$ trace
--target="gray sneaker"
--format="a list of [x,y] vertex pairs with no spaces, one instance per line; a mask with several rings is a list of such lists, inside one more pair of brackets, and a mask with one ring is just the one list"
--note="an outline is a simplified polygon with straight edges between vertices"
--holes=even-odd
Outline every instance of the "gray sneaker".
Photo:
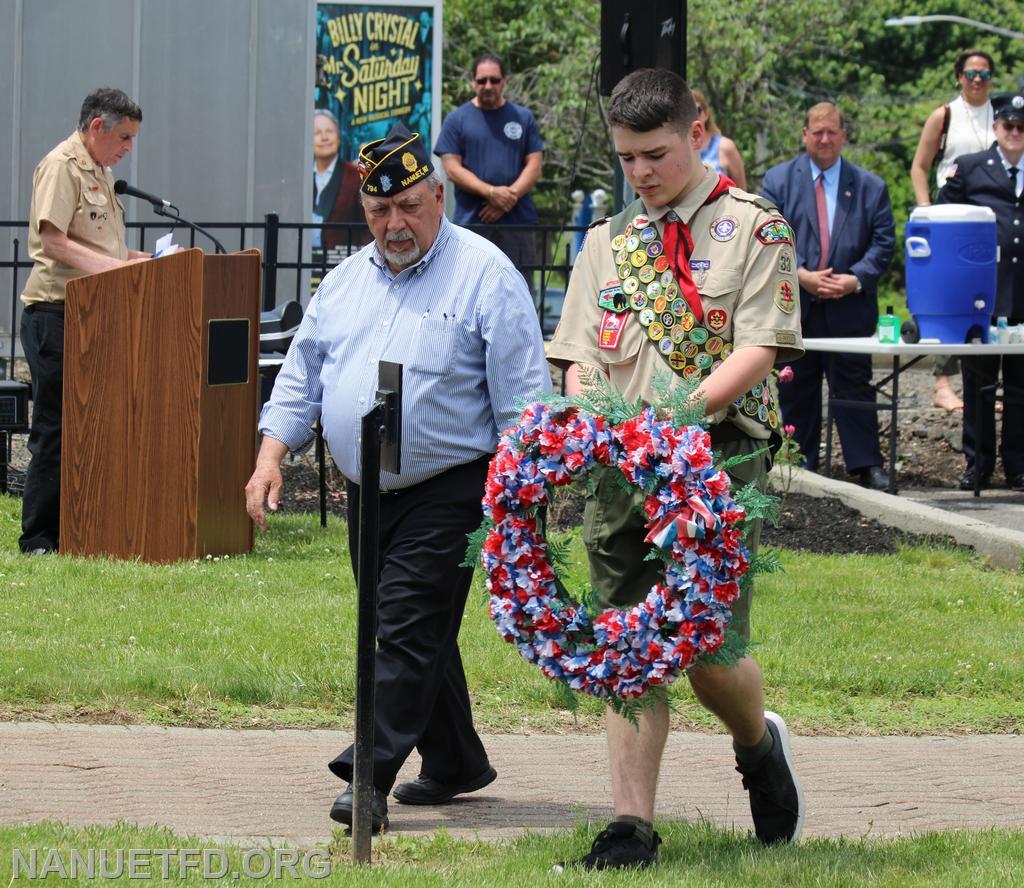
[[802,789],[793,764],[788,730],[783,719],[773,712],[765,712],[766,725],[774,740],[773,749],[755,766],[750,769],[738,764],[736,770],[742,775],[744,788],[748,791],[751,813],[757,838],[765,844],[795,842],[801,834],[805,810]]

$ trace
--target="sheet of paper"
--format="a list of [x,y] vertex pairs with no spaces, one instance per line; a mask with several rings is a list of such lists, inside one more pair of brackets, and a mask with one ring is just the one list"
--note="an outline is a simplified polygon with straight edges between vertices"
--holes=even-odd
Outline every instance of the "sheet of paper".
[[153,253],[154,258],[175,253],[181,248],[172,242],[173,232],[169,232],[156,241],[155,249]]

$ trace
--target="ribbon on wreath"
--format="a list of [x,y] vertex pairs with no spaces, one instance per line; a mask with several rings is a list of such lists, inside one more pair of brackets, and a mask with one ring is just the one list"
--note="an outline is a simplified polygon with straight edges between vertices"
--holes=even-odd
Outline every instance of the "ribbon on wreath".
[[709,502],[694,494],[687,499],[681,508],[667,515],[653,527],[644,540],[660,548],[669,548],[679,538],[702,540],[709,534],[721,531],[722,523],[713,511]]

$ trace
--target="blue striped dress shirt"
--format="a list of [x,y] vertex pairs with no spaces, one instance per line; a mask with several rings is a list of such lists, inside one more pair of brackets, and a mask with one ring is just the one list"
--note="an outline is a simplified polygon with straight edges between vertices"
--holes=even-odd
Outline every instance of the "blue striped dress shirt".
[[410,486],[496,450],[499,432],[516,422],[523,406],[535,392],[551,390],[538,319],[522,275],[495,245],[443,218],[435,241],[419,262],[394,275],[374,242],[345,260],[323,279],[302,321],[260,419],[260,431],[295,449],[310,439],[310,425],[321,415],[325,438],[337,464],[347,478],[359,482],[361,418],[371,408],[378,381],[378,360],[403,363],[402,474],[380,473],[382,491]]

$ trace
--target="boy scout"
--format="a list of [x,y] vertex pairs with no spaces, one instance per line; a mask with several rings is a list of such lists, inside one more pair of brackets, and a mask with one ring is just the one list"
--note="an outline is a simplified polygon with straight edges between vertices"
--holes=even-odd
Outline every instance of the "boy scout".
[[21,323],[21,339],[31,374],[33,389],[33,416],[28,445],[31,455],[24,488],[21,551],[31,555],[46,554],[59,548],[61,433],[65,284],[74,277],[110,270],[132,261],[148,258],[148,254],[126,248],[124,210],[114,193],[110,168],[130,152],[142,119],[141,109],[121,90],[104,88],[93,91],[82,103],[78,129],[46,155],[34,171],[28,246],[34,265],[21,297],[25,306]]
[[[547,350],[549,361],[568,370],[569,394],[580,391],[580,366],[598,371],[629,399],[653,399],[652,378],[660,367],[700,383],[695,396],[705,402],[714,445],[727,456],[764,449],[781,422],[768,377],[774,361],[794,359],[802,354],[792,233],[778,211],[761,198],[745,193],[699,161],[703,130],[687,83],[670,71],[647,69],[632,73],[615,87],[608,110],[614,143],[624,174],[639,198],[622,213],[593,227],[572,272],[561,321]],[[747,655],[735,665],[701,665],[687,673],[698,700],[721,720],[730,733],[758,838],[766,843],[795,841],[802,828],[803,800],[790,755],[788,732],[782,718],[764,710],[762,677],[756,662]],[[657,860],[660,839],[652,827],[659,766],[669,727],[668,707],[659,702],[642,713],[638,728],[609,710],[606,722],[615,817],[578,864],[593,869],[647,866]],[[605,605],[628,607],[642,599],[658,577],[656,562],[647,561],[643,512],[631,506],[614,478],[609,473],[597,478],[595,495],[588,501],[584,530],[594,587]],[[734,468],[734,483],[763,482],[770,460],[763,454]],[[749,636],[749,593],[735,604],[732,629]],[[752,527],[747,545],[756,550],[760,527]]]

